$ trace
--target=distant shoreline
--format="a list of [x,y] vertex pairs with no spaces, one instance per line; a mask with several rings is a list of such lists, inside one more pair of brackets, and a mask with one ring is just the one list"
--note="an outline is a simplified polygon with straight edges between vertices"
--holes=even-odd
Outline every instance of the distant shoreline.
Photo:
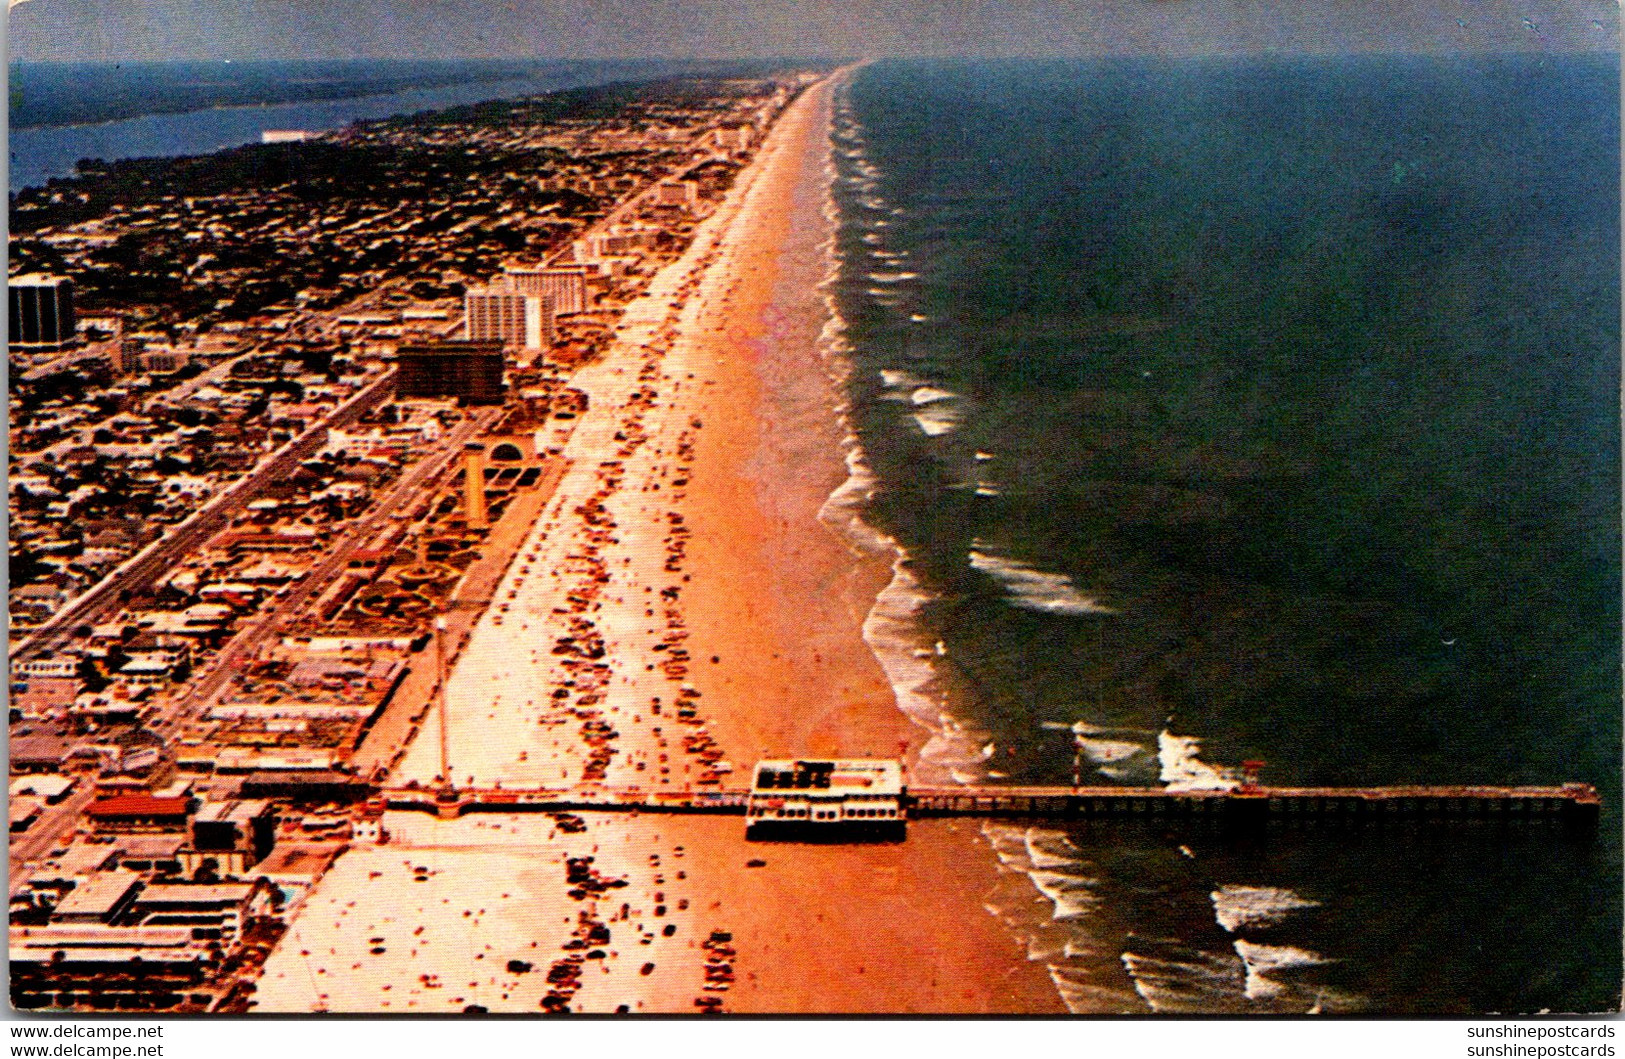
[[[129,64],[88,64],[14,63],[11,70],[12,92],[24,98],[23,106],[12,106],[11,130],[92,128],[145,118],[223,110],[334,102],[528,78],[581,65],[556,61],[532,63],[512,62],[497,68],[482,60],[457,73],[448,62],[442,72],[410,74],[414,66],[390,60],[372,61],[303,62],[248,62]],[[53,91],[53,84],[27,84],[48,75],[75,76],[88,98],[46,105],[43,118],[29,115],[28,96]],[[124,93],[149,87],[174,93],[170,98],[126,99]],[[151,82],[129,76],[142,69],[158,74],[185,74],[187,78],[165,85],[158,75]],[[217,78],[212,69],[222,74],[242,71],[263,76],[257,85],[246,79]],[[103,73],[100,84],[83,85],[82,72]],[[334,76],[294,78],[289,75],[330,69]],[[385,77],[382,71],[399,66],[403,74]],[[381,72],[370,79],[363,71],[370,66]],[[75,110],[92,112],[66,120]]]
[[265,129],[290,128],[332,131],[359,121],[374,121],[504,99],[515,99],[631,81],[642,81],[702,72],[694,63],[631,60],[583,63],[552,70],[541,68],[533,75],[501,79],[486,76],[347,96],[217,104],[201,108],[152,110],[138,115],[63,124],[12,125],[9,138],[10,164],[8,179],[10,193],[47,186],[52,179],[72,179],[80,159],[96,159],[109,163],[142,158],[173,158],[199,156],[257,143]]
[[[17,124],[12,126],[13,131],[22,132],[46,129],[67,131],[72,130],[102,128],[151,118],[219,112],[263,110],[282,106],[359,101],[394,95],[409,91],[426,91],[449,85],[441,84],[415,86],[412,88],[354,94],[319,95],[298,99],[229,103],[217,103],[205,106],[169,108],[131,113],[103,119],[58,123]],[[471,85],[497,81],[493,78],[453,83]]]

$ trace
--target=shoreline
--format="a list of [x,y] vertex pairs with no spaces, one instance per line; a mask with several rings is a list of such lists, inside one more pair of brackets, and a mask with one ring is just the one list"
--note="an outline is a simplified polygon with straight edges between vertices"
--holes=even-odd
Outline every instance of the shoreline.
[[[610,353],[577,374],[592,402],[564,453],[570,465],[475,627],[447,686],[453,780],[459,783],[693,785],[726,760],[723,782],[738,787],[757,758],[778,754],[895,756],[898,743],[918,734],[861,630],[890,570],[864,560],[819,516],[846,478],[839,393],[817,347],[829,317],[823,289],[831,220],[824,212],[832,78],[811,86],[780,115],[757,158],[681,256],[627,310]],[[353,847],[309,896],[261,978],[258,1010],[423,1011],[693,1011],[714,996],[729,1011],[800,1013],[1064,1013],[1053,984],[983,904],[1002,870],[977,829],[960,822],[917,822],[903,844],[748,844],[736,819],[584,814],[578,823],[537,814],[439,820],[389,813],[390,845]],[[431,712],[397,774],[431,783],[437,773],[438,715]],[[725,956],[704,941],[716,930],[733,935]],[[715,987],[723,963],[731,986]]]
[[[707,392],[690,499],[696,541],[689,557],[694,582],[684,590],[699,663],[693,678],[712,731],[737,762],[778,755],[896,756],[904,740],[917,761],[922,724],[899,704],[896,689],[865,631],[882,593],[895,577],[895,545],[865,526],[845,530],[836,523],[842,491],[852,492],[851,437],[840,378],[850,367],[835,348],[840,327],[829,286],[837,274],[829,131],[835,90],[826,91],[810,128],[783,130],[802,139],[793,171],[745,244],[729,293],[732,311],[713,341],[720,382]],[[1065,1013],[1052,981],[983,905],[1002,869],[977,827],[960,822],[914,822],[902,845],[729,844],[702,860],[702,904],[720,901],[737,940],[743,977],[730,995],[729,1010],[792,1013]],[[889,975],[884,992],[869,989],[866,976],[880,967]],[[809,924],[819,924],[817,945],[794,944]],[[742,872],[739,865],[752,854],[766,865]],[[885,547],[861,548],[863,537]]]

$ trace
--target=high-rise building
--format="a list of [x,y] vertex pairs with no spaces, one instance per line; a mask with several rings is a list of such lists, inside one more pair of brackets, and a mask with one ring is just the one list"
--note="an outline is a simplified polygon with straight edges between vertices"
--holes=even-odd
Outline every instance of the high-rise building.
[[500,341],[506,345],[531,350],[545,350],[551,347],[554,336],[552,303],[547,297],[523,292],[506,275],[486,288],[470,289],[465,296],[466,337],[474,341]]
[[68,279],[38,274],[25,274],[8,279],[8,339],[12,346],[60,346],[72,341],[76,330],[72,282]]
[[470,404],[501,404],[505,399],[503,342],[497,341],[436,341],[432,342],[402,344],[397,351],[396,393],[400,398],[459,398]]
[[510,269],[503,275],[513,288],[523,294],[551,299],[554,316],[560,316],[588,311],[586,281],[588,269],[580,265],[522,269]]

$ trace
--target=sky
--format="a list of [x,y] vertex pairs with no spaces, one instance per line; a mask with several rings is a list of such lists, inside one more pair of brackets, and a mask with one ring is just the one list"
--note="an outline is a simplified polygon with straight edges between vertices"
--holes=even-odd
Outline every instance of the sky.
[[29,61],[143,61],[147,60],[526,57],[550,58],[957,55],[1242,54],[1296,52],[1618,50],[1620,0],[833,0],[9,0],[9,59]]

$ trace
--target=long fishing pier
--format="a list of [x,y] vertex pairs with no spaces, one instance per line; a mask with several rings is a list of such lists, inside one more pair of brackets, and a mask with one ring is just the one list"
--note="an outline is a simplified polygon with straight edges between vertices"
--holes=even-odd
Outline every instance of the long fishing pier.
[[1594,820],[1600,811],[1600,798],[1589,784],[1568,784],[1560,786],[1437,786],[1313,787],[1303,788],[1248,786],[1214,790],[1170,790],[1165,788],[948,786],[911,788],[906,795],[910,817],[955,816],[1025,816],[1073,819],[1134,816],[1255,818],[1406,819],[1532,818],[1577,821]]
[[[1271,820],[1373,822],[1388,820],[1522,820],[1585,824],[1596,821],[1601,803],[1595,788],[1585,783],[1556,786],[1511,786],[1239,787],[1209,790],[1180,790],[1147,787],[981,786],[919,786],[907,788],[899,799],[907,818],[969,816],[1071,820],[1102,818],[1152,818],[1252,822]],[[654,790],[591,784],[572,788],[385,788],[376,797],[391,809],[428,811],[447,818],[480,811],[704,813],[745,816],[751,796],[748,790],[709,788]]]

